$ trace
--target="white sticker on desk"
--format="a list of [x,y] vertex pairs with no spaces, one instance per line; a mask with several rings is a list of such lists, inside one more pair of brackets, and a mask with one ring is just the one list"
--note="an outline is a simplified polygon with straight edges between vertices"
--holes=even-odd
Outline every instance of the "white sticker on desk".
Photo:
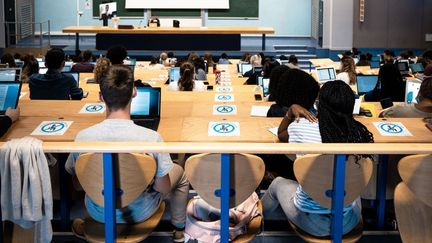
[[26,95],[28,93],[24,92],[20,92],[20,94],[19,99],[20,99]]
[[224,86],[222,87],[217,87],[216,90],[218,92],[233,92],[233,88],[228,86]]
[[32,135],[53,136],[55,135],[60,136],[64,134],[69,128],[72,125],[73,121],[44,121],[30,134]]
[[213,108],[213,115],[236,115],[237,113],[237,109],[236,105],[214,105]]
[[234,100],[234,95],[232,94],[216,94],[215,97],[215,101],[218,102],[233,102]]
[[373,122],[373,123],[376,128],[380,133],[383,136],[412,136],[412,135],[408,130],[402,123],[398,122]]
[[79,113],[82,114],[100,113],[104,113],[106,109],[105,104],[103,103],[87,103],[89,104],[85,104],[82,109],[81,109]]
[[221,81],[220,86],[232,86],[232,82],[222,82]]
[[240,136],[240,126],[238,122],[210,122],[209,124],[209,128],[208,135],[211,136]]

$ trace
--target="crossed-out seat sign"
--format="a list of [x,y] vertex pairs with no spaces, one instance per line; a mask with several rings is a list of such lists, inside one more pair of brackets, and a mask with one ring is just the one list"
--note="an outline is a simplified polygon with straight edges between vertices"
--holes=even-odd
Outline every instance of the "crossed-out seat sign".
[[83,106],[79,113],[83,114],[100,113],[104,113],[106,108],[104,103],[88,103]]
[[240,136],[240,126],[238,122],[210,122],[209,125],[209,136]]
[[374,122],[373,124],[383,137],[384,136],[412,136],[412,134],[410,132],[402,123],[398,122]]
[[37,127],[31,134],[31,135],[50,136],[59,135],[63,135],[69,128],[73,122],[74,121],[42,121]]
[[236,115],[237,113],[237,107],[234,105],[214,105],[213,108],[213,115]]
[[234,95],[232,94],[216,94],[215,97],[215,101],[218,102],[233,102],[234,100]]

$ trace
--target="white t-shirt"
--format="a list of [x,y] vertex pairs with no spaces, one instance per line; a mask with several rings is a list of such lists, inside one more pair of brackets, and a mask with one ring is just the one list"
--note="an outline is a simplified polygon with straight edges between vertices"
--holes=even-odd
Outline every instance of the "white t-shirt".
[[[194,83],[194,86],[193,91],[206,91],[206,86],[205,86],[203,81],[197,81],[195,79]],[[167,90],[170,91],[179,91],[179,89],[178,82],[172,82],[167,86]]]
[[349,76],[347,72],[342,72],[338,74],[337,73],[336,79],[339,80],[343,81],[347,84],[350,85],[350,80]]

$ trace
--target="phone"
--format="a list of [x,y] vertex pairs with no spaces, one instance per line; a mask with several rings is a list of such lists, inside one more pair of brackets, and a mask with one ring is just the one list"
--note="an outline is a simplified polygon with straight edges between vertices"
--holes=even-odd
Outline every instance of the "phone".
[[213,90],[213,86],[212,85],[208,85],[207,88],[207,90]]
[[262,101],[262,97],[261,94],[255,94],[254,97],[255,95],[255,100],[258,101]]
[[391,98],[384,98],[386,99],[382,99],[380,102],[382,107],[382,109],[386,109],[393,106],[393,102],[392,102]]
[[209,82],[205,81],[204,82],[203,81],[204,85],[209,85]]

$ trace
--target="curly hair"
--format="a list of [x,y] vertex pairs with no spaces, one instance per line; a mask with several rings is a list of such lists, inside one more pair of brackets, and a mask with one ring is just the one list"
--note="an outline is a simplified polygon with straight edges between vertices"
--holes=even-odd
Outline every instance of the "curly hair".
[[323,85],[320,91],[319,96],[318,110],[319,128],[323,144],[324,143],[370,143],[374,141],[373,134],[362,124],[354,119],[353,114],[352,116],[355,100],[355,96],[353,91],[347,84],[337,79],[336,81],[328,82]]
[[97,60],[95,67],[93,71],[94,75],[94,78],[96,83],[100,83],[101,78],[102,78],[108,69],[111,65],[110,59],[102,57]]
[[290,69],[288,66],[284,65],[281,65],[276,67],[271,71],[270,75],[269,92],[270,96],[269,97],[269,101],[275,101],[276,99],[276,90],[279,82],[282,75]]

